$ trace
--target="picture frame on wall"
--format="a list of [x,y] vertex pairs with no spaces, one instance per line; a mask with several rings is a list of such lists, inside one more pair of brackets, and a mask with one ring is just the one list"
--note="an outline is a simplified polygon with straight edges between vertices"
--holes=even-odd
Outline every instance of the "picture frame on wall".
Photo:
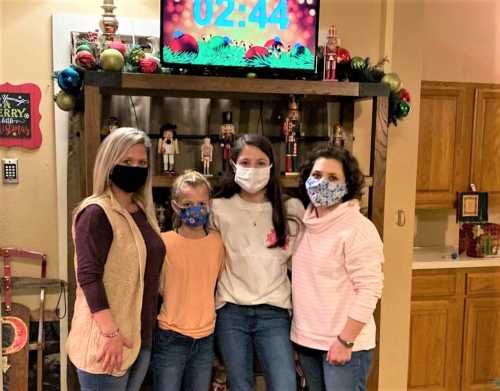
[[488,221],[488,192],[464,192],[462,193],[457,193],[457,222],[484,222]]

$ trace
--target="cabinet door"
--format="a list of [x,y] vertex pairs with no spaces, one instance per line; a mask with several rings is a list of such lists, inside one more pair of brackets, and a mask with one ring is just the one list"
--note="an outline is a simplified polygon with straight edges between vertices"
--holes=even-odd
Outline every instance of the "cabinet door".
[[467,190],[470,171],[470,159],[473,94],[473,90],[468,86],[434,84],[430,82],[422,83],[420,110],[419,145],[417,172],[417,208],[452,208],[456,197],[456,191],[463,191]]
[[500,297],[495,297],[491,298],[470,298],[466,299],[465,343],[464,346],[463,391],[478,391],[495,389],[494,383],[496,379],[500,379]]
[[472,181],[477,185],[478,190],[489,192],[489,197],[490,205],[496,206],[500,206],[500,167],[499,163],[500,155],[500,89],[495,89],[477,88],[475,96],[475,107],[474,130],[473,149],[472,172]]
[[412,301],[411,312],[410,345],[408,390],[431,391],[456,391],[460,389],[460,374],[463,313],[463,300],[452,299]]

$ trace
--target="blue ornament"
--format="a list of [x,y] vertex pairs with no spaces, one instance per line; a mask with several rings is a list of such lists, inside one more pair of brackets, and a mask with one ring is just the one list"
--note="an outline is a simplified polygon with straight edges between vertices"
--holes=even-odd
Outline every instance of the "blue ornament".
[[82,85],[82,79],[78,71],[71,66],[64,69],[58,73],[57,77],[57,81],[60,88],[67,93],[74,94],[78,93]]

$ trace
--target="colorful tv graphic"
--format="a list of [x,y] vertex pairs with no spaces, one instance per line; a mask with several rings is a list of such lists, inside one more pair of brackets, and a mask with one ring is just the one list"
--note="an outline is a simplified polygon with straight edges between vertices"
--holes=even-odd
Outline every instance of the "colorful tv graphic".
[[162,4],[163,20],[162,32],[163,42],[163,61],[168,64],[188,64],[204,66],[266,68],[314,71],[317,34],[318,0],[164,0]]

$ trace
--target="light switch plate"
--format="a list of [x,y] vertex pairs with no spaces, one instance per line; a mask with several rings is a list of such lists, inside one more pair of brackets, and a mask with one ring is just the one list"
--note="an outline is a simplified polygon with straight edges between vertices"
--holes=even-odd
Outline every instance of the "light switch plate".
[[15,184],[19,183],[18,159],[6,158],[2,160],[2,176],[4,184]]

